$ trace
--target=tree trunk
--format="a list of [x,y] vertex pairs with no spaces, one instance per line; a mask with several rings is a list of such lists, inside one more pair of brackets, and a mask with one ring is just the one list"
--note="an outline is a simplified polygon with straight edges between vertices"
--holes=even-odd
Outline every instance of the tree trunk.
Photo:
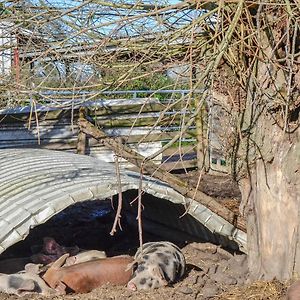
[[[247,232],[250,275],[254,279],[261,279],[270,280],[276,278],[282,280],[300,276],[300,134],[299,121],[299,90],[294,75],[297,69],[293,59],[296,51],[291,38],[284,39],[284,35],[299,36],[297,31],[293,31],[293,19],[288,17],[287,13],[283,10],[274,9],[266,12],[262,4],[257,11],[255,19],[258,30],[257,37],[258,45],[257,52],[259,58],[253,66],[249,80],[247,100],[241,133],[241,137],[247,136],[244,149],[247,159],[248,182],[242,183],[242,207],[247,208]],[[284,58],[285,65],[277,62],[279,58]],[[282,20],[278,23],[278,14],[282,16]],[[284,41],[285,45],[277,46]]]
[[[261,145],[267,154],[256,161],[254,166],[250,171],[249,185],[244,184],[242,193],[243,197],[243,203],[248,202],[248,218],[247,229],[249,261],[249,267],[252,278],[272,279],[275,277],[279,279],[286,279],[300,275],[300,248],[299,244],[300,234],[300,168],[300,130],[292,135],[287,135],[269,119],[264,118],[258,128],[262,143]],[[250,193],[246,190],[250,185]]]

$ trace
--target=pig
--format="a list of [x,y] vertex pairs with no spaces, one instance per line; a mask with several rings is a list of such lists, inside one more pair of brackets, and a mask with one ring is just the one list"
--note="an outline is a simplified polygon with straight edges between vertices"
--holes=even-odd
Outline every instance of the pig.
[[134,291],[144,289],[153,289],[164,286],[175,282],[181,278],[185,271],[185,258],[181,251],[177,246],[170,242],[163,241],[161,242],[152,242],[146,243],[140,248],[137,251],[134,258],[134,262],[132,263],[133,273],[131,280],[127,283],[127,288]]
[[43,276],[43,278],[48,285],[62,294],[66,294],[67,288],[76,293],[86,293],[104,284],[109,283],[117,285],[126,285],[130,279],[132,274],[132,269],[128,265],[133,262],[133,258],[129,256],[119,256],[94,260],[72,265],[70,266],[62,267],[69,255],[70,254],[65,254],[56,261],[52,265]]
[[287,296],[286,300],[300,300],[300,280],[297,281],[290,286],[287,291]]
[[105,252],[104,251],[92,250],[87,250],[89,251],[84,251],[77,254],[78,255],[72,256],[67,258],[65,263],[64,266],[69,266],[71,265],[80,263],[97,259],[105,258],[107,257]]
[[38,254],[34,254],[30,257],[32,263],[39,264],[47,265],[55,261],[64,254],[68,253],[73,256],[77,254],[80,250],[77,246],[69,247],[62,246],[57,243],[53,238],[49,237],[45,237],[43,240],[43,245],[42,252],[36,253]]
[[38,274],[45,273],[48,268],[49,268],[51,264],[46,265],[40,264],[29,263],[25,265],[24,271],[18,272],[20,273],[24,273]]
[[43,240],[42,252],[37,253],[27,257],[11,258],[5,259],[0,261],[0,273],[13,274],[24,270],[26,264],[31,263],[47,265],[57,260],[61,256],[66,253],[70,253],[70,255],[75,255],[81,250],[77,246],[71,247],[65,247],[58,244],[53,238],[49,237],[45,237]]
[[52,255],[56,257],[56,259],[55,260],[60,257],[64,254],[68,253],[72,256],[77,254],[80,250],[78,246],[68,247],[62,246],[57,243],[54,238],[49,237],[45,237],[44,239],[43,237],[43,245],[42,252],[47,255]]
[[14,294],[20,296],[27,294],[34,293],[38,293],[47,296],[58,294],[55,290],[47,286],[43,279],[40,278],[37,274],[29,273],[20,273],[18,274],[0,274],[0,291],[10,294]]
[[[74,256],[68,257],[63,265],[63,267],[72,265],[80,263],[97,259],[105,258],[107,257],[105,252],[104,251],[92,250],[88,250],[81,252]],[[27,263],[25,266],[25,270],[26,272],[38,274],[45,273],[52,264],[51,260],[50,262],[45,265],[46,264],[34,263]]]

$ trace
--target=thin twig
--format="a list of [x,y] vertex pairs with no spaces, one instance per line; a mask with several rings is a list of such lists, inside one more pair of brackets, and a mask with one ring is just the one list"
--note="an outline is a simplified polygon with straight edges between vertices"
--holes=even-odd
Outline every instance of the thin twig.
[[119,227],[121,231],[122,229],[121,222],[121,213],[123,200],[122,197],[122,187],[121,182],[120,169],[118,157],[119,156],[115,155],[115,159],[116,175],[118,183],[118,205],[114,221],[110,234],[112,237],[117,230],[117,224]]

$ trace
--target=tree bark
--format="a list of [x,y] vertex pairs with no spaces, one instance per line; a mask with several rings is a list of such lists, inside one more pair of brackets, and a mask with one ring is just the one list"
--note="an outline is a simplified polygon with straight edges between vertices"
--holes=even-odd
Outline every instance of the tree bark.
[[[247,178],[241,182],[242,197],[241,212],[246,208],[247,222],[247,236],[249,260],[249,268],[252,279],[261,279],[270,280],[276,277],[281,280],[300,276],[300,154],[300,134],[299,121],[299,102],[297,107],[297,99],[299,92],[296,87],[294,76],[296,69],[292,59],[286,57],[294,57],[296,51],[291,43],[292,39],[284,39],[285,34],[299,36],[292,28],[293,21],[289,17],[284,10],[263,10],[264,6],[261,4],[255,15],[255,22],[257,30],[257,51],[259,59],[253,64],[249,78],[247,101],[243,118],[243,125],[240,131],[243,141],[241,157],[245,157],[245,162]],[[283,52],[278,45],[284,40],[286,45]],[[294,109],[297,116],[292,120],[290,116]],[[283,57],[285,58],[285,65],[277,62]],[[282,18],[280,23],[278,15]]]
[[[270,280],[275,277],[279,279],[286,279],[300,275],[300,249],[299,245],[300,233],[300,142],[299,138],[300,134],[300,130],[292,136],[285,134],[278,127],[273,125],[270,120],[265,119],[260,128],[264,134],[263,141],[266,148],[271,147],[268,160],[262,158],[258,159],[252,169],[249,182],[251,187],[249,200],[247,193],[243,193],[244,200],[248,201],[249,205],[248,210],[248,219],[247,230],[249,262],[249,267],[252,278],[261,278]],[[248,189],[244,186],[244,191]]]

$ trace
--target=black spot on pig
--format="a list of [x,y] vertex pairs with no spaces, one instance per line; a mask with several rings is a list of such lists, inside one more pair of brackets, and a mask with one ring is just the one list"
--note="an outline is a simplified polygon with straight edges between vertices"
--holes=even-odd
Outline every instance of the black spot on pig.
[[165,256],[163,259],[163,263],[167,266],[169,265],[169,261],[168,257]]
[[42,290],[39,284],[37,284],[39,283],[34,280],[34,292],[38,293],[42,293]]
[[155,254],[157,255],[157,256],[161,258],[162,257],[166,254],[159,252]]
[[174,258],[178,261],[181,261],[180,255],[176,252],[173,253]]
[[138,266],[137,271],[137,272],[141,272],[145,270],[145,266],[141,264],[141,265]]
[[156,247],[152,247],[154,248],[148,250],[147,252],[148,254],[153,253],[155,253],[158,249]]
[[19,289],[23,281],[23,279],[16,276],[10,276],[8,280],[8,285],[9,287],[17,290],[18,289]]
[[158,265],[161,270],[163,274],[164,279],[168,282],[170,281],[170,277],[168,275],[165,267],[167,267],[163,264],[159,263]]

